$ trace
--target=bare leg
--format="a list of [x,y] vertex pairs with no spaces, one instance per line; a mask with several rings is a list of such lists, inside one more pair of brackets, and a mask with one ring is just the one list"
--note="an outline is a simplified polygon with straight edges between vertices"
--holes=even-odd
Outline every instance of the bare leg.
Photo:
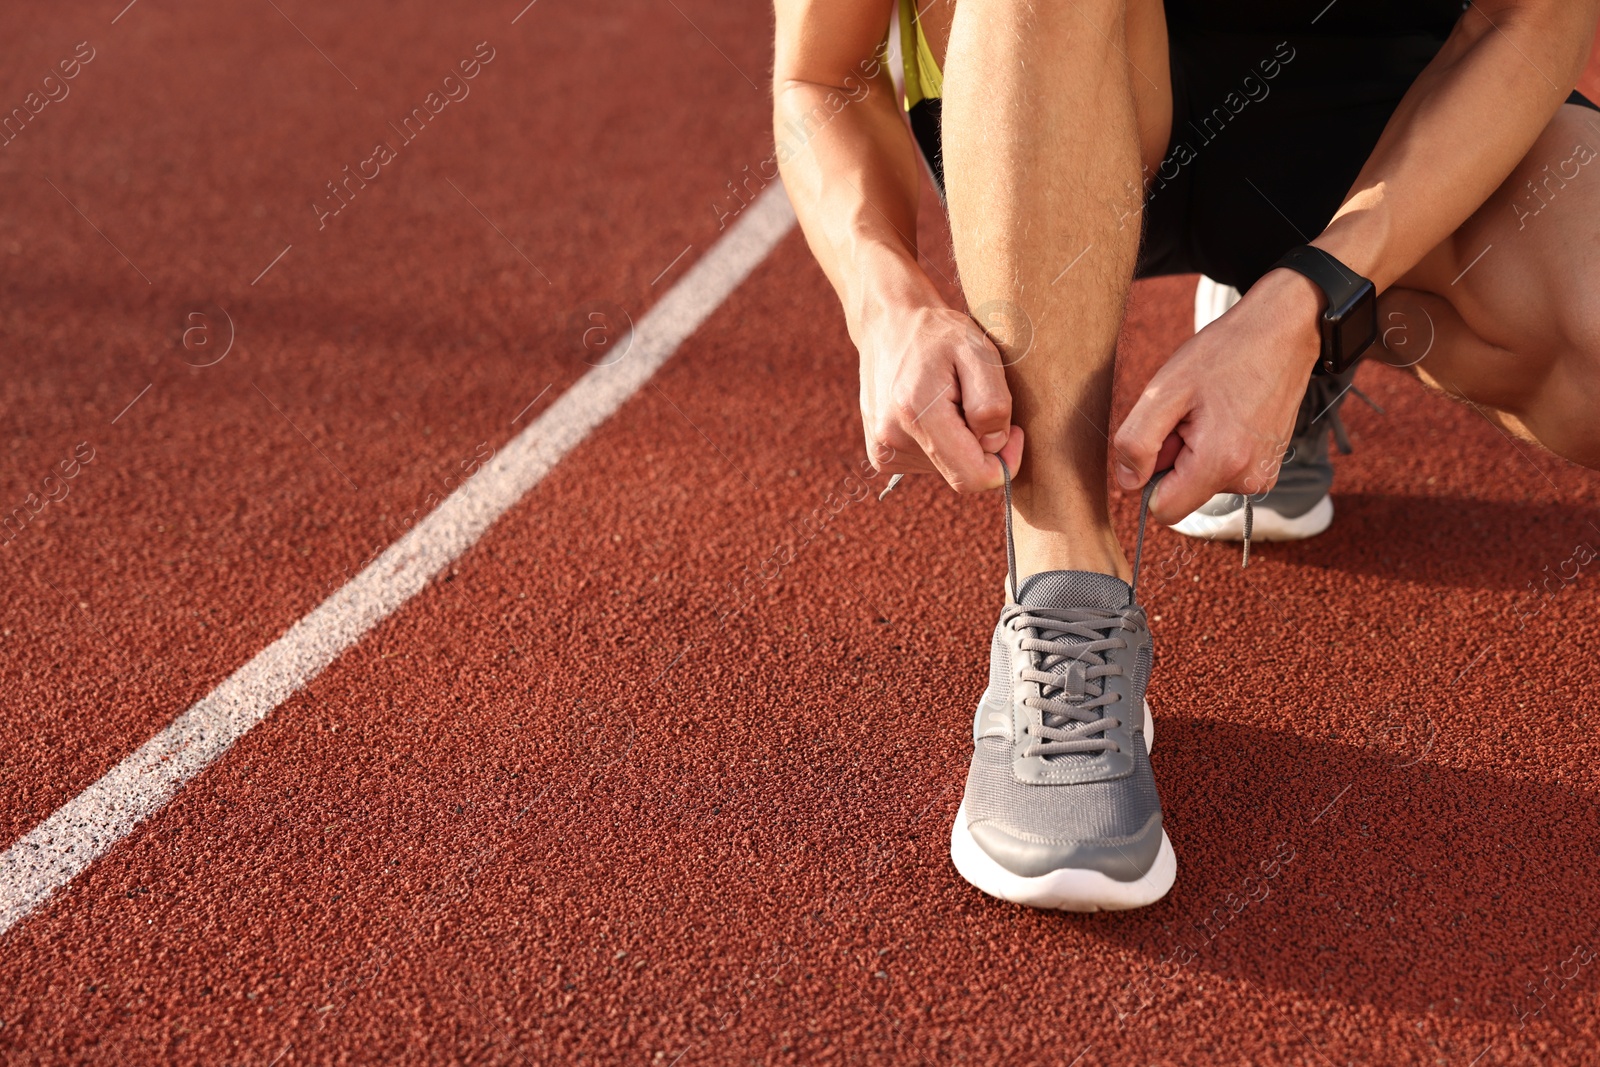
[[1026,432],[1026,448],[1015,483],[1017,562],[1023,575],[1050,569],[1082,569],[1128,576],[1130,569],[1108,519],[1106,468],[1114,349],[1135,264],[1140,233],[1141,155],[1164,149],[1170,117],[1164,18],[1159,0],[1089,0],[1031,4],[1023,0],[959,0],[946,56],[943,140],[950,216],[963,289],[981,325],[990,326],[984,309],[1017,308],[1030,329],[995,329],[1014,402],[1013,420]]
[[1407,369],[1434,388],[1474,403],[1497,425],[1577,463],[1600,468],[1600,302],[1600,132],[1600,114],[1566,104],[1513,175],[1467,223],[1381,298],[1379,359]]

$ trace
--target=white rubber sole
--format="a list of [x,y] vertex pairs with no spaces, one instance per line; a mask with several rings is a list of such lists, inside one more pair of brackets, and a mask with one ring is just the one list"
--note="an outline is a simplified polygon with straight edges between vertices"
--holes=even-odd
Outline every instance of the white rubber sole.
[[[1333,505],[1329,496],[1325,495],[1308,512],[1296,518],[1286,518],[1271,508],[1258,505],[1254,508],[1252,534],[1252,541],[1290,541],[1306,539],[1322,533],[1330,526],[1333,516]],[[1171,528],[1190,537],[1212,540],[1243,541],[1244,510],[1240,510],[1219,516],[1204,515],[1198,512],[1192,513]]]
[[1235,287],[1224,285],[1202,274],[1198,282],[1195,294],[1194,325],[1196,334],[1218,318],[1240,300],[1241,295]]
[[[1035,908],[1084,912],[1123,910],[1145,906],[1162,898],[1174,885],[1177,868],[1175,853],[1164,830],[1158,856],[1148,873],[1133,882],[1119,882],[1095,870],[1064,869],[1033,877],[1020,876],[1006,869],[986,854],[969,833],[963,801],[957,812],[951,834],[951,854],[954,865],[963,878],[989,896]],[[1147,748],[1153,747],[1153,721],[1146,701],[1144,731]]]

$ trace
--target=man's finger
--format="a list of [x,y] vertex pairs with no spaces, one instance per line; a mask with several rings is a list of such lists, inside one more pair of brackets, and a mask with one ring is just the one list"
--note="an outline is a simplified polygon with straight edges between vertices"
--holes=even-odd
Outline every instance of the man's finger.
[[973,492],[1000,486],[1002,479],[999,463],[992,454],[985,452],[964,421],[958,408],[949,401],[941,400],[932,404],[908,427],[927,456],[952,488],[960,492]]
[[879,453],[873,460],[874,469],[877,473],[898,474],[921,473],[939,473],[938,469],[923,453],[920,447],[914,444],[909,447],[894,450],[892,454]]
[[[999,460],[1003,462],[1014,478],[1020,466],[1024,449],[1024,433],[1020,427],[1012,426],[1003,447],[995,454]],[[941,473],[918,451],[915,457],[916,464],[915,472]],[[890,491],[907,472],[889,469],[895,476],[880,495],[880,500]],[[985,459],[986,465],[994,461]],[[887,469],[880,467],[880,471]]]
[[1011,475],[1015,477],[1021,465],[1025,442],[1024,433],[1021,427],[1013,425],[1009,429],[1009,435],[1005,444],[998,452],[999,458],[1004,461]]
[[1187,395],[1162,388],[1158,379],[1149,386],[1119,428],[1113,442],[1115,471],[1118,484],[1128,490],[1139,489],[1147,482],[1157,467],[1157,461],[1168,438],[1189,413],[1189,403]]
[[1199,453],[1185,445],[1176,455],[1171,472],[1161,479],[1152,495],[1150,509],[1152,514],[1161,523],[1171,525],[1180,521],[1209,500],[1218,486],[1226,481]]
[[1159,453],[1154,467],[1154,471],[1162,471],[1171,469],[1176,462],[1178,454],[1184,446],[1183,438],[1175,432],[1168,434]]
[[[1012,400],[998,353],[990,345],[988,353],[963,353],[955,363],[960,392],[960,406],[966,425],[986,453],[1000,452],[1010,438]],[[982,344],[989,346],[985,338]]]
[[877,473],[903,474],[908,473],[937,473],[936,469],[923,453],[916,441],[890,424],[884,424],[874,430],[869,427],[866,436],[866,446],[867,456]]

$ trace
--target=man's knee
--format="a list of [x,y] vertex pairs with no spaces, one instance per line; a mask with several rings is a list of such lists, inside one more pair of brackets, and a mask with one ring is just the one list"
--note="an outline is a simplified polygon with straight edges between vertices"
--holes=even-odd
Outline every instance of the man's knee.
[[1555,336],[1551,340],[1558,353],[1600,379],[1600,290],[1594,285],[1592,277],[1585,277],[1576,264],[1572,264],[1551,287],[1548,310]]
[[981,27],[985,66],[997,61],[992,49],[1002,49],[1008,62],[1027,64],[1033,69],[1048,71],[1053,63],[1068,63],[1078,70],[1096,70],[1100,78],[1114,77],[1125,81],[1133,101],[1141,162],[1153,172],[1166,155],[1172,123],[1172,95],[1166,18],[1163,0],[1073,0],[1069,3],[1041,3],[1036,0],[958,0],[960,18]]

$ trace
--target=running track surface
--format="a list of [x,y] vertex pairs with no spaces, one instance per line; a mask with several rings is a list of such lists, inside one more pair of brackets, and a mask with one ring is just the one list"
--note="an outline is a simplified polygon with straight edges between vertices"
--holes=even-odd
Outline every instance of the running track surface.
[[[1264,546],[1243,573],[1234,549],[1154,534],[1144,583],[1159,643],[1157,768],[1181,875],[1167,900],[1132,915],[1060,916],[997,904],[959,881],[946,856],[1004,563],[998,498],[961,499],[917,478],[881,504],[849,480],[861,452],[852,353],[826,283],[792,232],[649,382],[455,562],[77,878],[0,936],[0,1055],[15,1063],[627,1062],[1406,1063],[1600,1063],[1599,918],[1594,573],[1567,561],[1600,541],[1600,478],[1508,440],[1479,416],[1378,367],[1359,380],[1387,414],[1346,406],[1358,452],[1340,462],[1334,530],[1305,546]],[[614,321],[640,318],[716,244],[728,183],[769,155],[766,11],[691,0],[596,10],[555,0],[453,13],[433,4],[184,8],[146,1],[8,9],[0,103],[9,110],[87,39],[95,57],[0,153],[5,513],[84,443],[94,456],[3,549],[0,838],[19,840],[309,613],[591,370],[627,351]],[[1189,328],[1192,277],[1139,284],[1121,350],[1117,413]],[[494,59],[323,228],[311,204],[485,40]],[[931,273],[953,278],[948,241],[930,193],[922,232]],[[1130,533],[1136,499],[1119,496],[1117,520]]]

